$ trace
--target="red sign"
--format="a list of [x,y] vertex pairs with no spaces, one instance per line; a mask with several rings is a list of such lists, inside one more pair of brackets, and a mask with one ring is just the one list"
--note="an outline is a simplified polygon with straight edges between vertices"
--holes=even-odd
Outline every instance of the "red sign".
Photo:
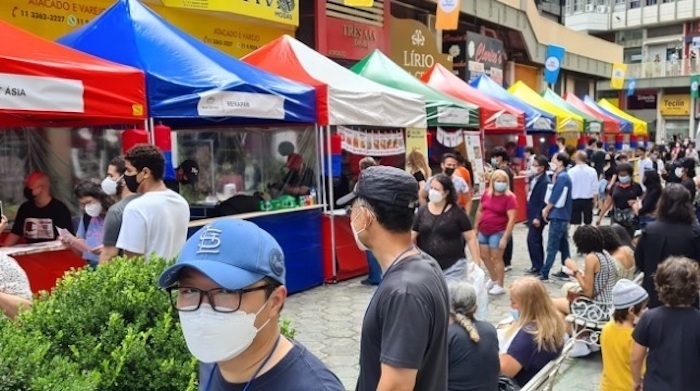
[[329,17],[326,22],[327,40],[327,53],[322,53],[331,58],[354,60],[360,60],[375,49],[379,49],[385,52],[385,41],[384,32],[382,28],[376,26]]

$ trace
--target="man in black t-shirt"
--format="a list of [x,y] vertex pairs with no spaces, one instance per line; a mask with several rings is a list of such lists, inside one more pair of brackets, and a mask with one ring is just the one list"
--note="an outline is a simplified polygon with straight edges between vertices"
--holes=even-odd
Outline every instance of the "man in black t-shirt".
[[35,243],[51,241],[58,238],[57,228],[64,228],[74,234],[74,229],[70,211],[64,203],[52,197],[50,190],[50,181],[47,175],[38,171],[29,175],[25,182],[24,195],[27,201],[22,204],[17,212],[11,233],[5,239],[3,246],[13,246],[23,237],[27,243]]
[[359,248],[372,250],[384,272],[384,277],[371,300],[363,321],[360,354],[360,372],[357,387],[358,391],[374,391],[380,383],[387,389],[447,391],[447,333],[449,306],[447,287],[440,267],[435,260],[415,247],[411,239],[411,231],[415,208],[418,204],[418,184],[412,176],[404,171],[393,167],[377,166],[362,170],[355,190],[338,201],[342,205],[352,203],[351,226]]
[[312,187],[314,186],[315,178],[313,170],[305,164],[302,156],[293,152],[292,154],[288,155],[286,165],[289,170],[280,183],[273,186],[282,192],[282,193],[295,196],[309,195]]

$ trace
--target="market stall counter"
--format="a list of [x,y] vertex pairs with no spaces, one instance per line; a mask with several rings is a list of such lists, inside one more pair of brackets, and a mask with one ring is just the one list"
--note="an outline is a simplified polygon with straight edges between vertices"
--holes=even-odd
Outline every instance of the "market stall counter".
[[20,266],[24,269],[28,277],[31,289],[34,294],[44,290],[49,291],[54,288],[58,279],[62,278],[64,274],[72,268],[82,268],[87,264],[80,256],[64,246],[60,241],[52,241],[43,243],[31,244],[20,244],[10,247],[0,247],[0,254],[8,255],[15,259]]
[[[335,282],[342,281],[368,274],[368,266],[366,253],[358,248],[354,238],[350,224],[350,219],[344,209],[340,209],[333,211],[324,213],[322,221],[323,233],[323,256],[324,276],[325,282]],[[335,232],[335,249],[336,259],[333,261],[332,249],[331,232]],[[335,279],[333,272],[333,263],[335,260],[337,268]],[[335,227],[331,231],[331,225]],[[334,215],[331,220],[331,213]]]
[[192,220],[188,226],[188,237],[204,226],[218,219],[227,218],[233,218],[249,220],[268,232],[278,241],[285,255],[286,273],[286,287],[290,294],[296,293],[324,284],[324,270],[322,260],[322,240],[321,217],[323,205],[313,205],[287,209],[247,213],[208,219]]

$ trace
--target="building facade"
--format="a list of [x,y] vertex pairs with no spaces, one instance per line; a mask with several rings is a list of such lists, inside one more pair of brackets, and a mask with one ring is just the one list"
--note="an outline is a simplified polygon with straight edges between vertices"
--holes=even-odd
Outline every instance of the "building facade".
[[[692,107],[690,92],[690,76],[699,72],[698,57],[700,53],[700,0],[567,0],[564,10],[564,20],[568,27],[615,43],[623,47],[623,61],[627,66],[627,82],[622,90],[613,90],[607,81],[598,82],[599,97],[608,97],[618,101],[620,107],[649,123],[657,141],[676,135],[695,138],[698,109]],[[628,96],[628,86],[631,79],[635,80],[634,92]]]

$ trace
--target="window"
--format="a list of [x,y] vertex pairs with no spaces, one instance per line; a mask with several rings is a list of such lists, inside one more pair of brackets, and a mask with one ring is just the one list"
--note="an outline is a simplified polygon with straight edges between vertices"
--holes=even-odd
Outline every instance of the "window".
[[629,8],[632,9],[640,8],[640,0],[630,0],[629,4]]

